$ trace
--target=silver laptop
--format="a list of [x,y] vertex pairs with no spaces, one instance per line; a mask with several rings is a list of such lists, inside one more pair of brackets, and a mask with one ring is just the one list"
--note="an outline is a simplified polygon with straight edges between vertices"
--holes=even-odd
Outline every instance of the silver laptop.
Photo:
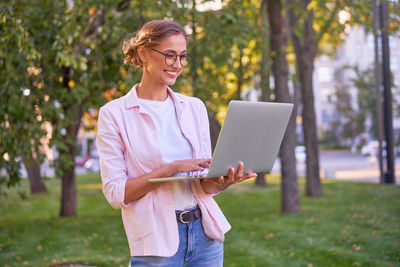
[[207,174],[158,178],[148,179],[152,182],[157,182],[177,180],[199,179],[212,178],[222,176],[226,176],[230,167],[236,168],[240,161],[244,163],[244,173],[251,172],[269,172],[272,168],[277,155],[294,105],[290,103],[260,102],[231,101],[228,108],[227,114],[216,145],[209,169]]

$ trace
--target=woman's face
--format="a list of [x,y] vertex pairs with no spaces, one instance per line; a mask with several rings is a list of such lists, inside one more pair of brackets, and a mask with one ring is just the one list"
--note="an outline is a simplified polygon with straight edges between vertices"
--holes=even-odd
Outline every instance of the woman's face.
[[[180,57],[178,56],[186,54],[186,40],[182,34],[177,34],[167,37],[166,39],[162,40],[160,44],[156,45],[153,49],[149,48],[146,52],[146,61],[144,64],[144,71],[150,76],[152,80],[163,85],[163,86],[170,85],[174,85],[178,76],[179,76],[182,71],[183,67],[180,62]],[[165,56],[160,53],[169,54],[173,54],[178,55],[176,62],[172,65],[167,65],[166,63]]]

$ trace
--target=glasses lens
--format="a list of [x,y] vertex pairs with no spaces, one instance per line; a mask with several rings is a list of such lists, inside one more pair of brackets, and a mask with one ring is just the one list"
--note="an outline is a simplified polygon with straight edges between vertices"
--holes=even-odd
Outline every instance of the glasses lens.
[[165,57],[165,61],[167,65],[173,65],[175,63],[176,59],[176,55],[172,54],[166,54]]
[[180,58],[180,62],[182,66],[187,66],[188,64],[188,55],[184,54],[186,55],[181,55]]

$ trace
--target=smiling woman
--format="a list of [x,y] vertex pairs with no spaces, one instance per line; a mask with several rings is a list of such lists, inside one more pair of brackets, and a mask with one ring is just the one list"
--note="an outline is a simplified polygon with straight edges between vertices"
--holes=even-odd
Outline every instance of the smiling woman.
[[187,44],[188,38],[183,28],[175,22],[164,20],[157,20],[146,23],[138,32],[123,43],[124,63],[132,65],[142,70],[142,77],[140,83],[136,84],[127,95],[112,101],[101,108],[99,112],[97,146],[99,152],[103,194],[113,208],[120,208],[132,258],[130,263],[134,266],[208,266],[223,266],[223,247],[224,235],[231,227],[214,200],[213,195],[240,181],[257,176],[253,173],[243,174],[243,164],[239,164],[236,172],[232,167],[227,172],[227,176],[198,180],[152,183],[148,179],[155,178],[186,175],[190,172],[203,170],[209,167],[211,151],[207,111],[203,102],[198,99],[173,92],[169,87],[175,84],[176,80],[188,62]]

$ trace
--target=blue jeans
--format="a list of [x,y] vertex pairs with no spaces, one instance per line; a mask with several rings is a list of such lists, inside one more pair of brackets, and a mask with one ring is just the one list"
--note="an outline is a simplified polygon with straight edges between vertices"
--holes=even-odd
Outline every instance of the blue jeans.
[[132,257],[130,263],[132,267],[140,266],[147,267],[176,267],[180,266],[191,267],[223,267],[223,243],[221,243],[208,237],[205,233],[200,219],[196,220],[186,224],[178,222],[178,228],[180,240],[178,250],[174,255],[170,257],[148,256],[138,256]]

